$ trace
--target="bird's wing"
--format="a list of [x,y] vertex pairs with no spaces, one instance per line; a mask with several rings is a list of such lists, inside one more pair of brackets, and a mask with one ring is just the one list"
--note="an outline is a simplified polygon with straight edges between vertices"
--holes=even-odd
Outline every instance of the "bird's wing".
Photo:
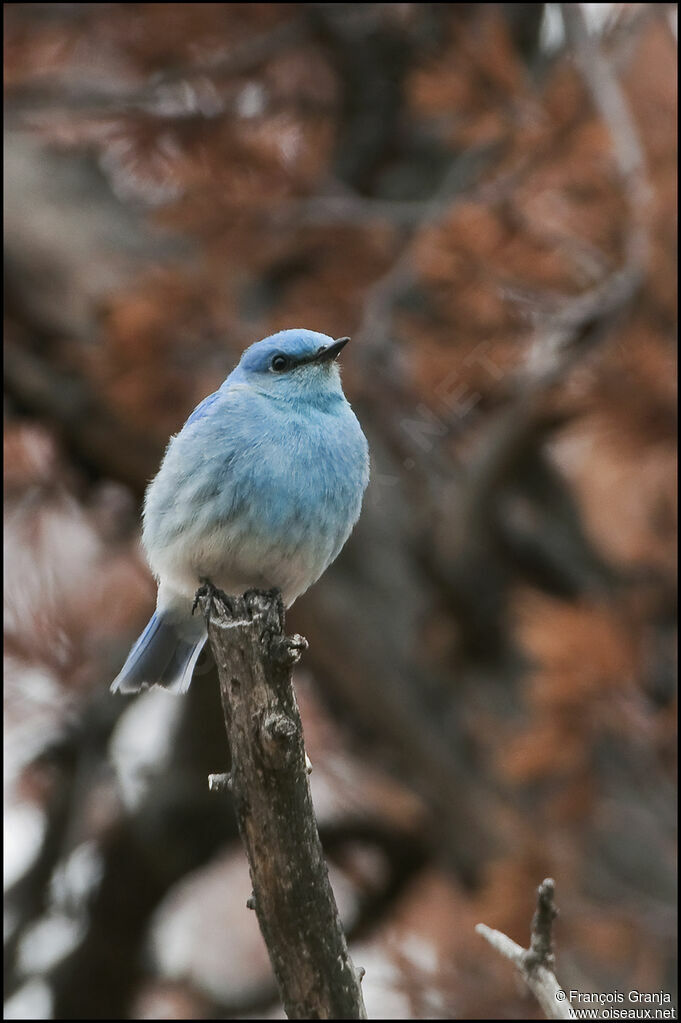
[[218,398],[220,392],[216,391],[208,396],[200,402],[192,412],[186,421],[185,426],[188,426],[194,422],[204,417],[210,408]]
[[147,490],[144,515],[146,533],[170,536],[185,530],[191,522],[214,513],[228,518],[230,509],[236,500],[242,477],[233,470],[237,455],[248,450],[249,443],[258,444],[259,436],[251,421],[252,402],[245,402],[241,389],[222,388],[205,398],[193,411],[180,431],[170,441],[159,471]]

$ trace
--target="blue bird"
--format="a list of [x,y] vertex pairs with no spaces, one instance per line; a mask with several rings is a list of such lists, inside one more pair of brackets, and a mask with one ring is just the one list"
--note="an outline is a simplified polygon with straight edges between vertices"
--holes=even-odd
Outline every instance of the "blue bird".
[[111,688],[128,694],[157,683],[176,692],[185,692],[207,635],[202,615],[192,613],[194,595],[203,578],[229,594],[239,595],[250,589],[279,588],[287,608],[318,579],[339,554],[358,519],[369,476],[368,446],[361,427],[343,393],[337,359],[347,341],[304,329],[283,330],[250,346],[226,381],[194,410],[180,432],[170,439],[159,471],[145,492],[142,545],[158,585],[157,609],[133,648]]

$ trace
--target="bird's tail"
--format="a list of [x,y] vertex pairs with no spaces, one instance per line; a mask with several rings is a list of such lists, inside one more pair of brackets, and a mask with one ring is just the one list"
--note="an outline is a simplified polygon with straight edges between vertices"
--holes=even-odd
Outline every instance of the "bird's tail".
[[157,610],[132,648],[124,665],[111,686],[111,692],[133,693],[152,685],[160,685],[176,693],[185,693],[189,687],[197,660],[206,640],[206,632],[188,631],[184,622],[179,623],[166,614]]

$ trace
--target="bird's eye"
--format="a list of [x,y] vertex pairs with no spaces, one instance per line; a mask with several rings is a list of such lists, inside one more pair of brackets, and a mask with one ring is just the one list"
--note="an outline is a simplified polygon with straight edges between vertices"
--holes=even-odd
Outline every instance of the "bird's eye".
[[272,370],[276,372],[283,372],[288,368],[289,364],[289,360],[285,356],[281,355],[277,355],[272,359],[271,366]]

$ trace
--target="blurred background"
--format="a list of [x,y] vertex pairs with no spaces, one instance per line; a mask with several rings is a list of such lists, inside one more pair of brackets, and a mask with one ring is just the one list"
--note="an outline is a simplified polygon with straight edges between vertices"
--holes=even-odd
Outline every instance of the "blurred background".
[[205,663],[186,699],[153,690],[131,700],[110,697],[108,687],[153,607],[156,591],[139,547],[139,506],[169,437],[229,372],[247,344],[293,325],[354,339],[342,357],[345,388],[370,440],[373,476],[360,522],[338,561],[289,614],[288,626],[311,642],[296,676],[320,830],[354,961],[367,969],[363,991],[371,1018],[540,1018],[539,1008],[473,928],[481,920],[527,945],[536,885],[547,875],[557,879],[557,975],[566,989],[675,991],[676,4],[377,4],[26,3],[5,5],[5,1019],[280,1019],[282,1011],[254,914],[245,909],[251,885],[228,794],[209,794],[206,775],[227,768],[228,756],[215,678]]

